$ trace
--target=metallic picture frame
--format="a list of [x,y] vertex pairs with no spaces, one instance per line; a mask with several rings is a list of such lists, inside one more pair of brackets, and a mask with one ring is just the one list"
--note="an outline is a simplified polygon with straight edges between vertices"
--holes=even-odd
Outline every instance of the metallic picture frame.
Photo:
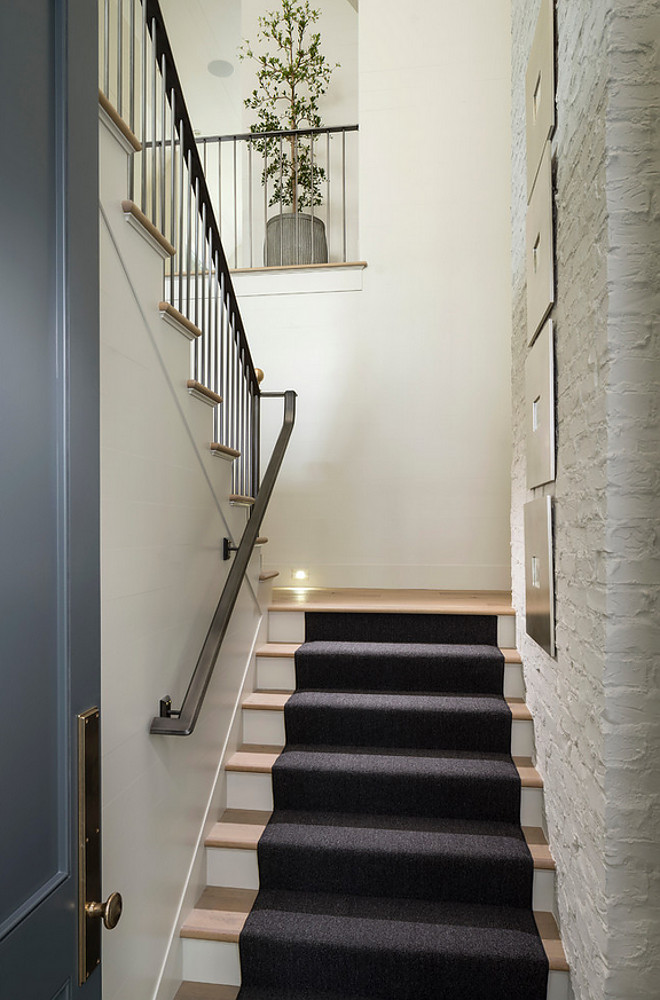
[[538,19],[527,68],[525,91],[526,116],[527,199],[529,203],[539,169],[545,144],[553,135],[556,123],[555,100],[555,51],[554,0],[542,0]]
[[531,489],[553,481],[556,474],[555,439],[554,335],[553,323],[551,319],[545,323],[528,354],[525,366],[525,386],[526,408],[525,417],[526,439],[526,468],[527,488]]
[[553,226],[553,190],[551,144],[547,141],[527,212],[526,229],[526,275],[527,297],[527,343],[531,345],[554,304],[555,295],[554,241]]
[[548,497],[541,497],[524,505],[526,610],[526,630],[528,635],[551,656],[555,656],[554,581],[552,531],[552,499]]

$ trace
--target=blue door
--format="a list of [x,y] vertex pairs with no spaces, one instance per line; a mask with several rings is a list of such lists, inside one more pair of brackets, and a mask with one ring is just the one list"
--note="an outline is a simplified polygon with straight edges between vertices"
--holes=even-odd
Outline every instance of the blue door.
[[0,3],[0,692],[0,998],[6,1000],[63,1000],[74,996],[92,1000],[101,996],[99,968],[81,986],[79,970],[78,797],[78,715],[99,706],[98,251],[96,5],[88,0],[13,0]]

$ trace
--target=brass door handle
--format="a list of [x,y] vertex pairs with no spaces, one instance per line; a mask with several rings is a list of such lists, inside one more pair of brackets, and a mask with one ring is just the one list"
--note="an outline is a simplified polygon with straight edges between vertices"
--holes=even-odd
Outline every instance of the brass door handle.
[[112,892],[104,903],[92,902],[86,904],[85,909],[87,914],[91,917],[100,917],[105,927],[110,930],[117,926],[122,913],[123,903],[122,898],[119,892]]

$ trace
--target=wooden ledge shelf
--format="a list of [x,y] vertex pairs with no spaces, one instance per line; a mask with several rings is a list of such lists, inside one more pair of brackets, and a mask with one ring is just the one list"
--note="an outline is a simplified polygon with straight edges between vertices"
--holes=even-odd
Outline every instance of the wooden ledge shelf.
[[172,304],[162,301],[157,305],[162,317],[164,320],[174,321],[175,326],[183,328],[181,332],[185,334],[190,340],[198,338],[202,336],[202,331],[185,316],[175,308]]
[[233,460],[240,457],[240,451],[213,441],[210,445],[210,449],[213,455]]
[[231,494],[229,497],[229,502],[233,504],[245,506],[252,506],[255,502],[255,498],[250,496],[243,495],[237,494]]
[[222,397],[207,387],[195,380],[189,379],[187,382],[187,387],[191,395],[210,405],[214,406],[222,403]]
[[121,205],[122,209],[127,219],[142,228],[165,256],[173,257],[176,253],[175,248],[148,218],[134,202],[129,200],[122,200]]
[[103,92],[99,88],[98,97],[99,105],[114,125],[124,137],[135,152],[139,152],[143,149],[141,142],[121,116],[117,110]]

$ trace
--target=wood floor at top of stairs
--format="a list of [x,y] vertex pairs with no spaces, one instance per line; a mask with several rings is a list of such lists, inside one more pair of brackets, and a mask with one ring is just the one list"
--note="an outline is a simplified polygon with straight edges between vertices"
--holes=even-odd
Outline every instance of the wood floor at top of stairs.
[[391,613],[422,613],[511,615],[515,613],[511,603],[511,593],[506,591],[458,591],[348,588],[344,589],[320,588],[275,588],[273,593],[269,610],[278,611],[376,612]]

